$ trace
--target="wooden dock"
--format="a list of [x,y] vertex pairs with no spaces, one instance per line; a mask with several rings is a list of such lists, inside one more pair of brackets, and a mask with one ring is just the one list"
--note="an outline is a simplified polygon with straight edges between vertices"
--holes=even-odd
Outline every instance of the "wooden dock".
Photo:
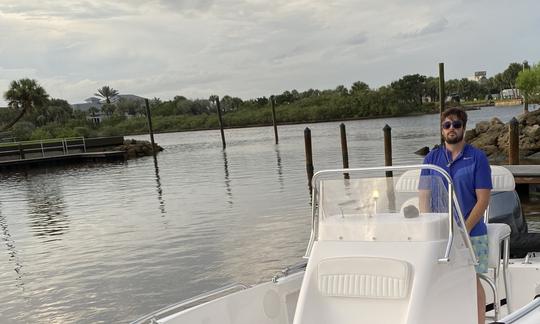
[[514,176],[516,184],[540,184],[540,165],[503,165],[503,167],[507,168]]
[[123,137],[96,138],[87,139],[83,138],[54,139],[50,140],[9,143],[0,143],[0,170],[4,170],[42,166],[51,165],[59,165],[69,163],[92,162],[119,160],[126,160],[126,152],[114,150],[114,147],[123,144]]
[[501,165],[506,168],[513,174],[515,181],[516,185],[515,189],[521,198],[526,198],[533,192],[537,191],[531,191],[531,185],[540,185],[540,165]]
[[10,160],[0,161],[0,170],[17,169],[23,167],[27,167],[51,165],[59,165],[68,163],[95,162],[121,160],[125,160],[125,152],[121,151],[108,151],[106,152],[97,152],[75,153],[64,155],[60,155],[41,157],[30,158]]

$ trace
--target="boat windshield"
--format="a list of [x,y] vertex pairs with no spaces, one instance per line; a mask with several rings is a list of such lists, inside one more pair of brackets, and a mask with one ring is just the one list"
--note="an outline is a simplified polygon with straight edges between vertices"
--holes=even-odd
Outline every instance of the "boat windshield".
[[420,241],[447,240],[449,224],[448,210],[449,210],[448,186],[443,178],[437,175],[420,175],[420,170],[414,169],[394,176],[379,172],[380,177],[361,177],[344,179],[342,172],[339,179],[327,179],[323,177],[317,181],[317,199],[319,240],[401,241]]

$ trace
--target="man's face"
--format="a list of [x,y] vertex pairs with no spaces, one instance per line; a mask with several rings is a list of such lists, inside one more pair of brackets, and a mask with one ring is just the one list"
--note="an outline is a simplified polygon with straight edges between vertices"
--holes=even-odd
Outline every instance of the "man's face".
[[446,143],[451,144],[456,144],[462,141],[464,137],[465,128],[462,121],[455,116],[450,115],[444,120],[442,124],[442,134],[444,139]]

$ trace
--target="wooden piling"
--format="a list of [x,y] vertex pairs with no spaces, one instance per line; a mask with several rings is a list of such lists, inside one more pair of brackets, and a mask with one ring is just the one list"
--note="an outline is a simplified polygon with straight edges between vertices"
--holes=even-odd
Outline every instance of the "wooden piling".
[[214,98],[215,98],[217,109],[218,116],[220,128],[222,143],[223,149],[227,148],[226,147],[226,143],[224,133],[222,116],[222,112],[220,107],[220,103],[219,96],[216,95]]
[[156,151],[154,137],[152,123],[151,113],[148,99],[145,99],[146,112],[148,124],[149,131],[152,148],[152,152],[154,157],[156,156]]
[[[444,69],[444,63],[439,63],[439,98],[440,116],[438,117],[441,117],[443,112],[445,109],[445,101],[446,97],[445,90]],[[440,138],[440,142],[442,146],[444,143],[444,139],[442,135],[442,126],[440,126],[440,132],[439,130]]]
[[279,143],[278,134],[276,117],[275,108],[275,97],[272,95],[270,98],[271,105],[272,111],[272,118],[274,131],[275,139],[275,144],[277,144]]
[[519,123],[515,117],[509,122],[509,165],[519,165]]
[[304,131],[305,148],[306,164],[306,168],[308,180],[308,184],[310,192],[312,192],[312,180],[314,171],[313,160],[312,149],[311,132],[310,130],[307,126]]
[[20,158],[22,160],[26,159],[25,158],[25,154],[23,149],[21,143],[19,143],[18,146]]
[[[383,127],[384,139],[384,146],[385,162],[385,166],[392,166],[392,155],[391,132],[391,127],[387,124]],[[393,180],[393,171],[386,171],[386,176],[387,188],[386,192],[388,201],[389,210],[394,211],[396,203]]]
[[[344,123],[340,124],[341,145],[342,152],[343,168],[345,169],[349,168],[349,163],[348,150],[346,134],[346,128]],[[349,173],[344,173],[344,177],[345,179],[349,179],[350,178]]]
[[[387,124],[383,127],[384,139],[384,148],[385,166],[392,166],[392,154],[391,133],[391,127]],[[386,174],[387,177],[392,177],[393,175],[392,171],[387,171]]]

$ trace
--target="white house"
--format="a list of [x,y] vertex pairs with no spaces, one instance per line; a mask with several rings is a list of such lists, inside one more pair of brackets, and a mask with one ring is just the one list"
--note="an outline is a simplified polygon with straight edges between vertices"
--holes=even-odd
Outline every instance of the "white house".
[[94,107],[101,111],[102,101],[100,98],[94,97],[90,97],[86,99],[85,98],[84,103],[80,103],[74,104],[71,105],[74,110],[77,110],[87,112],[92,107]]
[[[71,105],[74,110],[82,111],[87,114],[87,119],[92,121],[98,125],[103,119],[109,117],[102,113],[101,109],[106,103],[106,99],[94,97],[90,97],[85,99],[83,103],[77,103]],[[143,106],[145,102],[145,98],[136,95],[128,94],[123,95],[119,95],[115,96],[110,99],[112,105],[120,101],[136,102],[139,106]],[[91,107],[97,108],[98,112],[91,115],[88,113]],[[129,112],[126,112],[126,117],[130,117]]]
[[514,88],[515,89],[503,89],[500,94],[502,99],[521,99],[522,97],[519,90]]
[[[100,112],[102,107],[106,102],[106,100],[102,98],[92,97],[88,97],[90,98],[85,99],[83,103],[77,103],[71,105],[73,109],[86,112],[92,107],[96,107]],[[143,106],[145,102],[145,98],[136,95],[130,94],[124,94],[115,96],[110,99],[112,105],[119,102],[119,101],[124,100],[137,103],[142,106]]]

